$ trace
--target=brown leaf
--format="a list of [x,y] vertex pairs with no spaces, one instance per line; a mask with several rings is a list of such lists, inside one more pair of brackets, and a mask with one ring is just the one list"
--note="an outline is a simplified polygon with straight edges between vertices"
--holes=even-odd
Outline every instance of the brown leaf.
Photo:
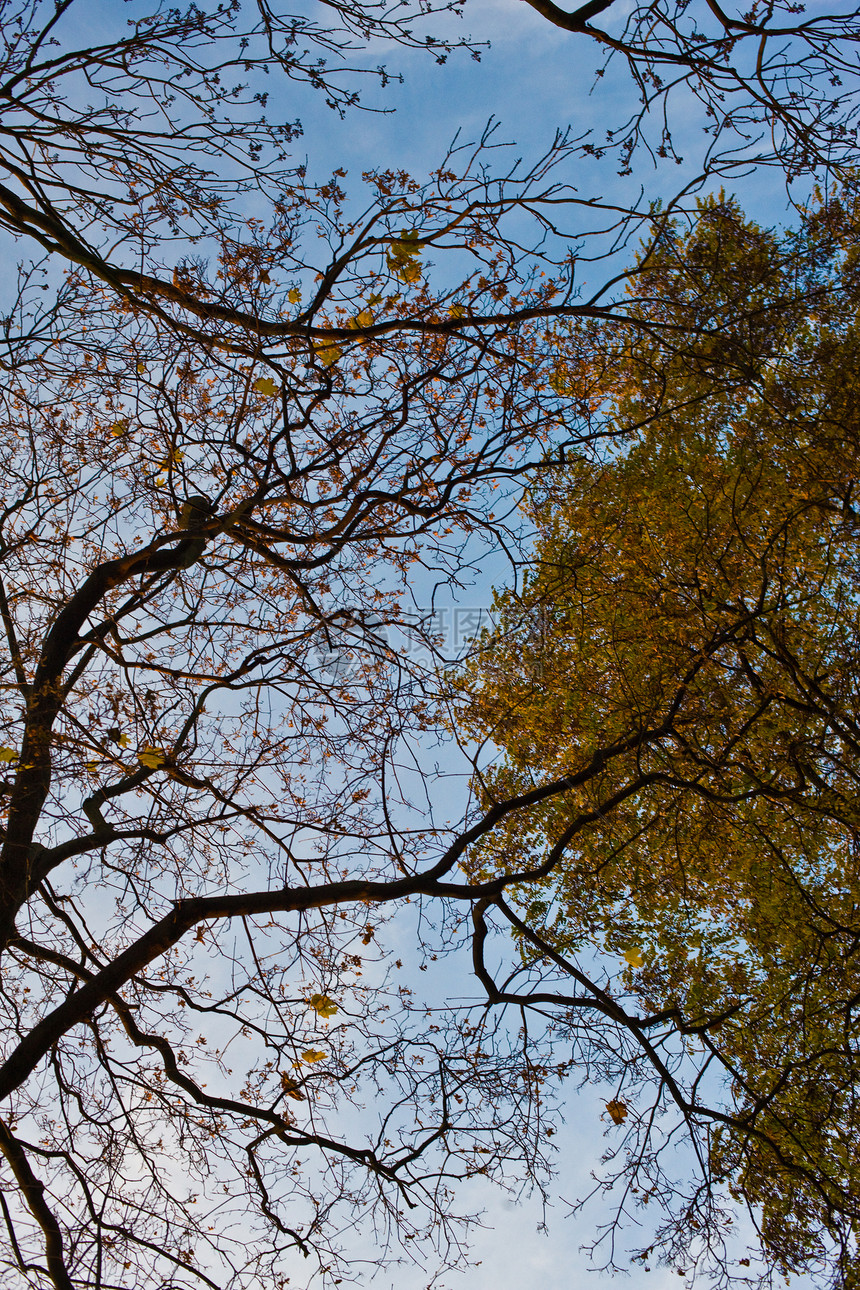
[[286,1095],[295,1100],[305,1100],[305,1096],[296,1080],[284,1072],[281,1077],[282,1088]]
[[606,1104],[606,1108],[615,1124],[622,1125],[629,1113],[627,1105],[622,1101],[614,1099]]

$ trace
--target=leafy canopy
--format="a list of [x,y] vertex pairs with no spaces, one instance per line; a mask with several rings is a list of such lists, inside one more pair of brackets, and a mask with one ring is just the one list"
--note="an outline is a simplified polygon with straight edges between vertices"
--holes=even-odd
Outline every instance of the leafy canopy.
[[[694,1190],[674,1195],[674,1220],[661,1230],[667,1257],[688,1259],[715,1237],[714,1197],[724,1188],[747,1203],[759,1228],[765,1264],[784,1273],[832,1267],[836,1285],[857,1285],[860,1108],[857,1102],[860,903],[860,683],[856,489],[859,475],[856,204],[848,192],[818,201],[796,233],[777,235],[749,223],[733,200],[709,198],[692,228],[672,227],[641,261],[630,310],[645,328],[607,340],[608,397],[622,439],[611,449],[556,470],[530,500],[536,542],[520,588],[498,594],[499,630],[484,635],[460,685],[463,732],[498,746],[502,756],[478,781],[485,803],[598,768],[586,782],[536,805],[475,851],[472,880],[528,873],[515,902],[524,960],[534,963],[542,953],[599,983],[636,1020],[637,1055],[624,1057],[590,1030],[589,1048],[602,1052],[619,1090],[615,1106],[638,1108],[617,1161],[645,1192],[653,1185],[670,1201],[648,1107],[675,1103],[697,1139],[704,1176]],[[559,383],[573,378],[559,337]],[[570,1032],[581,1039],[589,1022],[571,1011]]]

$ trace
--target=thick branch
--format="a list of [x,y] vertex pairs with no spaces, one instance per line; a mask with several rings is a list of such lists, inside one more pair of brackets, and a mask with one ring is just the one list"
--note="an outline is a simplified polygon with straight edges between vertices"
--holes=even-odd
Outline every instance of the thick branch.
[[566,12],[550,0],[526,0],[526,2],[546,19],[558,27],[573,32],[580,33],[589,31],[586,24],[593,17],[611,7],[615,0],[591,0],[572,12]]
[[34,863],[33,837],[50,788],[52,774],[51,757],[51,733],[63,701],[62,675],[79,642],[79,634],[87,619],[110,589],[132,578],[185,568],[189,547],[198,549],[201,539],[186,539],[166,548],[164,541],[176,542],[172,534],[129,556],[112,559],[96,567],[65,605],[48,631],[31,687],[15,785],[11,796],[6,834],[0,857],[0,949],[13,933],[15,916],[44,874]]
[[0,1149],[10,1167],[27,1205],[44,1234],[47,1271],[56,1290],[75,1290],[67,1268],[64,1253],[62,1234],[56,1218],[44,1199],[44,1185],[35,1175],[20,1142],[13,1136],[5,1122],[0,1119]]

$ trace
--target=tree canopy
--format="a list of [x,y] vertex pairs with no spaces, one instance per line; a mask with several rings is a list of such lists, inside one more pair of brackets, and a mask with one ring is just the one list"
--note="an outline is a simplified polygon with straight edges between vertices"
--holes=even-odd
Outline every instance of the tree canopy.
[[[478,883],[500,873],[529,875],[500,905],[520,940],[525,971],[547,957],[634,1040],[632,1050],[598,1037],[576,1011],[564,1021],[575,1041],[600,1052],[618,1084],[614,1105],[627,1136],[615,1160],[642,1200],[660,1195],[676,1215],[659,1236],[685,1262],[714,1223],[713,1205],[721,1188],[749,1204],[768,1261],[785,1273],[833,1266],[836,1285],[857,1285],[858,906],[857,523],[857,209],[851,194],[834,194],[811,209],[801,231],[780,237],[747,222],[734,201],[709,198],[693,228],[667,230],[635,282],[633,312],[687,334],[693,316],[709,328],[692,343],[666,344],[667,331],[641,332],[611,352],[605,386],[623,442],[548,473],[530,495],[536,543],[519,588],[499,594],[499,630],[485,634],[464,681],[462,728],[502,749],[502,760],[477,778],[485,804],[569,779],[572,787],[513,817],[474,852],[468,873]],[[661,1117],[680,1110],[696,1141],[702,1172],[694,1189],[676,1194],[660,1157]],[[753,306],[743,323],[736,315],[741,298]]]
[[[776,8],[733,19],[709,9],[723,36],[702,35],[678,6],[668,54],[660,8],[637,10],[623,39],[599,33],[584,9],[572,25],[625,57],[646,103],[606,141],[551,133],[543,155],[519,162],[493,131],[444,149],[429,177],[370,165],[357,182],[294,159],[305,90],[343,113],[360,110],[361,86],[395,76],[371,58],[425,51],[438,60],[483,47],[449,33],[458,5],[324,4],[289,15],[270,3],[90,8],[79,0],[1,4],[0,219],[9,268],[2,282],[0,896],[0,1211],[3,1279],[33,1289],[294,1285],[297,1260],[325,1286],[356,1275],[355,1213],[370,1215],[378,1260],[427,1256],[440,1268],[463,1260],[460,1182],[476,1176],[545,1184],[561,1079],[610,1082],[607,1131],[641,1135],[629,1167],[666,1217],[666,1257],[708,1260],[724,1280],[738,1271],[719,1248],[723,1181],[764,1214],[765,1270],[828,1260],[849,1277],[853,1215],[850,1128],[851,832],[852,389],[855,211],[850,193],[853,98],[837,86],[858,27],[854,12],[783,26]],[[671,137],[648,138],[664,63],[703,96],[720,139],[740,138],[744,159],[783,165],[789,178],[831,165],[847,182],[783,238],[749,227],[729,200],[696,208],[689,194],[740,159],[709,145],[674,197],[597,198],[578,187],[578,162],[620,145],[624,172],[638,144],[671,153]],[[540,571],[516,603],[519,625],[486,647],[455,693],[463,727],[494,738],[509,758],[457,806],[431,743],[453,720],[440,714],[451,694],[426,606],[439,586],[457,591],[487,550],[516,556],[525,522],[566,588],[571,550],[584,543],[562,617],[540,622],[550,698],[522,666],[539,649],[530,608],[545,601]],[[702,1160],[692,1201],[669,1179],[628,1086],[638,1081],[675,1106]],[[465,1002],[430,984],[437,957],[466,952],[475,981]],[[634,826],[661,877],[624,896],[622,869]],[[782,1007],[778,1087],[764,1084],[765,1035],[741,1030]],[[748,840],[756,829],[777,850],[766,900]],[[732,1103],[690,1073],[709,1060],[737,1081]],[[773,36],[782,52],[750,74],[734,54]],[[664,570],[633,514],[654,504],[655,541],[677,552]],[[616,950],[627,956],[626,996],[600,974]],[[791,972],[814,954],[801,995]],[[733,874],[727,847],[745,839]]]
[[[4,53],[0,65],[0,227],[99,281],[126,302],[202,338],[251,328],[261,343],[323,333],[333,324],[322,313],[324,290],[285,317],[270,293],[248,294],[246,276],[255,267],[267,273],[285,251],[285,228],[295,220],[294,195],[306,169],[290,158],[301,129],[302,92],[309,87],[341,114],[357,107],[369,82],[388,84],[398,69],[369,68],[366,53],[383,47],[388,57],[423,49],[441,63],[461,48],[480,58],[487,37],[453,34],[452,19],[465,11],[455,0],[392,5],[376,0],[347,6],[328,0],[292,14],[266,0],[152,8],[134,3],[101,22],[95,35],[83,0],[11,0],[3,6]],[[762,165],[782,166],[790,180],[827,167],[842,172],[856,160],[857,118],[856,57],[860,12],[849,4],[809,16],[792,0],[759,4],[734,17],[714,1],[660,0],[636,6],[616,24],[614,0],[593,0],[569,13],[549,0],[526,0],[539,14],[583,43],[593,41],[628,72],[633,106],[605,118],[605,129],[578,137],[572,150],[583,156],[619,158],[625,175],[636,158],[681,160],[674,138],[677,112],[689,127],[691,102],[700,105],[702,148],[693,142],[692,181]],[[233,256],[234,274],[206,274],[213,251]],[[249,208],[262,199],[264,213],[252,239],[247,236]],[[446,235],[434,226],[420,233],[430,247]],[[331,286],[338,272],[335,262],[323,282]],[[607,111],[619,111],[607,93]]]

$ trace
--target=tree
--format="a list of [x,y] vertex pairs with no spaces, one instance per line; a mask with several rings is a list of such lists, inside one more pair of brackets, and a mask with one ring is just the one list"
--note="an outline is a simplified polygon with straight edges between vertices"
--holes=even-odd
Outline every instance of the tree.
[[[557,1025],[584,1060],[616,1082],[608,1113],[620,1129],[614,1172],[627,1180],[621,1208],[657,1198],[667,1215],[640,1257],[659,1251],[685,1268],[718,1245],[720,1191],[745,1202],[758,1229],[765,1264],[783,1274],[830,1269],[834,1286],[855,1286],[858,1278],[858,911],[857,510],[857,205],[850,191],[815,204],[799,232],[778,237],[747,222],[732,201],[708,199],[693,229],[668,229],[634,286],[633,312],[655,323],[614,347],[614,380],[606,385],[625,444],[558,468],[533,491],[531,508],[537,543],[520,587],[498,596],[499,630],[485,634],[462,682],[461,729],[504,753],[476,779],[483,804],[546,791],[543,800],[511,816],[472,852],[468,873],[489,892],[477,920],[506,922],[520,942],[522,985],[495,989],[498,1000],[557,1010]],[[661,1157],[676,1120],[686,1121],[701,1167],[693,1188],[678,1188]],[[571,983],[573,997],[536,981],[548,966]],[[667,344],[672,322],[693,342]],[[490,893],[500,874],[508,880],[508,895]],[[740,298],[751,304],[746,320],[736,317]]]
[[[732,325],[667,318],[613,297],[617,271],[586,299],[576,276],[582,239],[596,231],[607,254],[640,231],[661,255],[681,198],[666,211],[591,203],[569,185],[575,143],[559,137],[533,166],[503,164],[490,131],[475,149],[456,147],[426,184],[403,174],[369,171],[360,198],[346,194],[342,173],[318,185],[286,156],[297,126],[264,120],[266,77],[273,72],[322,90],[337,109],[355,106],[355,74],[330,69],[354,40],[417,44],[400,8],[327,6],[339,29],[260,5],[138,11],[129,27],[80,40],[71,1],[5,8],[2,225],[27,256],[4,307],[2,578],[4,823],[0,875],[4,1047],[0,1076],[4,1274],[14,1286],[286,1284],[296,1251],[333,1284],[348,1272],[354,1207],[368,1205],[382,1246],[437,1241],[442,1264],[459,1256],[455,1180],[477,1174],[542,1178],[554,1077],[576,1066],[576,1054],[552,1054],[553,1027],[511,1025],[482,960],[490,907],[525,875],[468,876],[476,844],[569,789],[569,778],[517,792],[448,825],[448,800],[417,806],[439,787],[420,761],[440,687],[435,662],[421,668],[406,644],[416,638],[434,659],[432,630],[407,608],[410,579],[458,583],[486,540],[513,549],[521,482],[620,429],[602,413],[617,335],[716,346],[759,326],[760,304],[734,311]],[[474,908],[471,944],[489,999],[464,1008],[413,1001],[382,927],[418,909],[451,949]],[[825,269],[768,303],[806,309]],[[599,748],[576,781],[597,782],[607,753]],[[591,991],[607,1037],[620,1014]]]
[[[103,283],[127,303],[202,339],[251,329],[261,343],[323,335],[332,321],[318,315],[316,297],[285,318],[265,299],[247,294],[239,267],[253,269],[261,236],[247,238],[248,220],[261,217],[255,202],[264,201],[263,225],[303,175],[288,159],[301,125],[297,119],[270,121],[266,114],[273,83],[312,87],[341,114],[359,105],[361,82],[391,79],[384,67],[369,75],[347,64],[351,55],[382,41],[387,48],[425,49],[440,62],[462,46],[479,58],[481,46],[446,34],[446,17],[461,13],[456,0],[389,7],[381,0],[352,5],[323,4],[318,22],[308,15],[283,13],[267,1],[137,10],[91,37],[80,0],[26,0],[3,7],[5,50],[0,70],[0,227]],[[860,24],[856,8],[799,20],[795,3],[766,4],[733,19],[718,4],[656,3],[635,7],[618,34],[594,26],[595,17],[613,11],[609,0],[595,0],[569,13],[547,0],[532,6],[564,30],[587,35],[626,62],[642,104],[627,121],[606,121],[606,139],[579,139],[580,151],[595,156],[620,149],[624,174],[640,141],[656,156],[675,156],[668,100],[687,90],[702,101],[709,144],[692,182],[750,166],[778,163],[792,179],[829,166],[843,172],[856,158],[855,50]],[[210,280],[205,272],[207,258],[233,248],[235,273]],[[659,139],[651,139],[646,126],[661,118]],[[277,236],[267,245],[276,257]],[[689,117],[689,94],[681,109]]]
[[[568,250],[550,277],[549,222],[586,204],[552,175],[570,149],[559,139],[542,161],[491,178],[481,148],[457,151],[427,186],[401,174],[369,173],[365,210],[352,212],[337,177],[317,188],[295,173],[263,221],[250,219],[241,237],[215,203],[207,265],[180,259],[167,288],[78,253],[63,278],[41,262],[24,267],[5,322],[9,359],[2,417],[2,549],[4,826],[0,856],[0,932],[4,957],[3,1202],[9,1278],[40,1287],[132,1285],[156,1276],[173,1285],[285,1282],[298,1250],[329,1280],[341,1279],[352,1255],[341,1240],[357,1204],[370,1204],[383,1239],[439,1242],[442,1263],[459,1253],[450,1187],[458,1176],[540,1170],[544,1106],[533,1061],[516,1038],[457,1008],[416,1016],[381,945],[384,915],[426,895],[456,910],[470,895],[450,878],[470,840],[494,823],[436,831],[432,815],[414,810],[403,758],[429,728],[427,676],[397,644],[429,633],[401,602],[416,571],[454,582],[485,539],[505,538],[504,493],[552,453],[599,432],[584,393],[576,430],[558,436],[559,408],[575,406],[551,384],[557,359],[546,319],[613,317],[615,306],[577,301]],[[172,214],[155,205],[128,234],[149,239]],[[432,272],[432,256],[469,253],[465,276]],[[608,208],[609,222],[623,232],[636,214]],[[523,240],[529,217],[536,225],[534,254]]]
[[[397,644],[429,633],[401,603],[417,570],[456,579],[466,542],[499,531],[490,495],[539,463],[560,410],[543,316],[557,309],[555,283],[519,281],[521,252],[499,233],[500,202],[476,202],[477,178],[440,175],[437,196],[402,176],[371,176],[376,205],[361,218],[361,239],[340,221],[338,189],[297,194],[278,218],[317,219],[353,249],[310,289],[329,302],[339,344],[307,338],[255,362],[259,336],[233,323],[218,344],[148,309],[117,309],[115,293],[75,272],[45,311],[38,270],[24,276],[9,326],[19,339],[4,396],[2,549],[4,826],[0,856],[0,925],[4,952],[3,1203],[9,1277],[40,1287],[131,1285],[156,1277],[172,1285],[286,1283],[296,1250],[337,1281],[352,1255],[339,1242],[357,1204],[369,1204],[382,1231],[440,1243],[443,1263],[457,1252],[448,1188],[458,1176],[538,1166],[541,1108],[511,1037],[488,1034],[466,1009],[414,1016],[391,955],[378,948],[385,914],[444,888],[470,838],[411,811],[402,759],[429,724],[425,676]],[[485,260],[480,273],[433,295],[410,217],[434,212]],[[301,253],[288,235],[254,245],[254,257],[224,251],[219,268],[252,297]],[[513,297],[522,325],[462,336],[455,324],[498,296]],[[510,191],[518,215],[540,173]],[[287,304],[309,286],[288,278],[279,288]],[[571,442],[591,433],[586,410]]]

